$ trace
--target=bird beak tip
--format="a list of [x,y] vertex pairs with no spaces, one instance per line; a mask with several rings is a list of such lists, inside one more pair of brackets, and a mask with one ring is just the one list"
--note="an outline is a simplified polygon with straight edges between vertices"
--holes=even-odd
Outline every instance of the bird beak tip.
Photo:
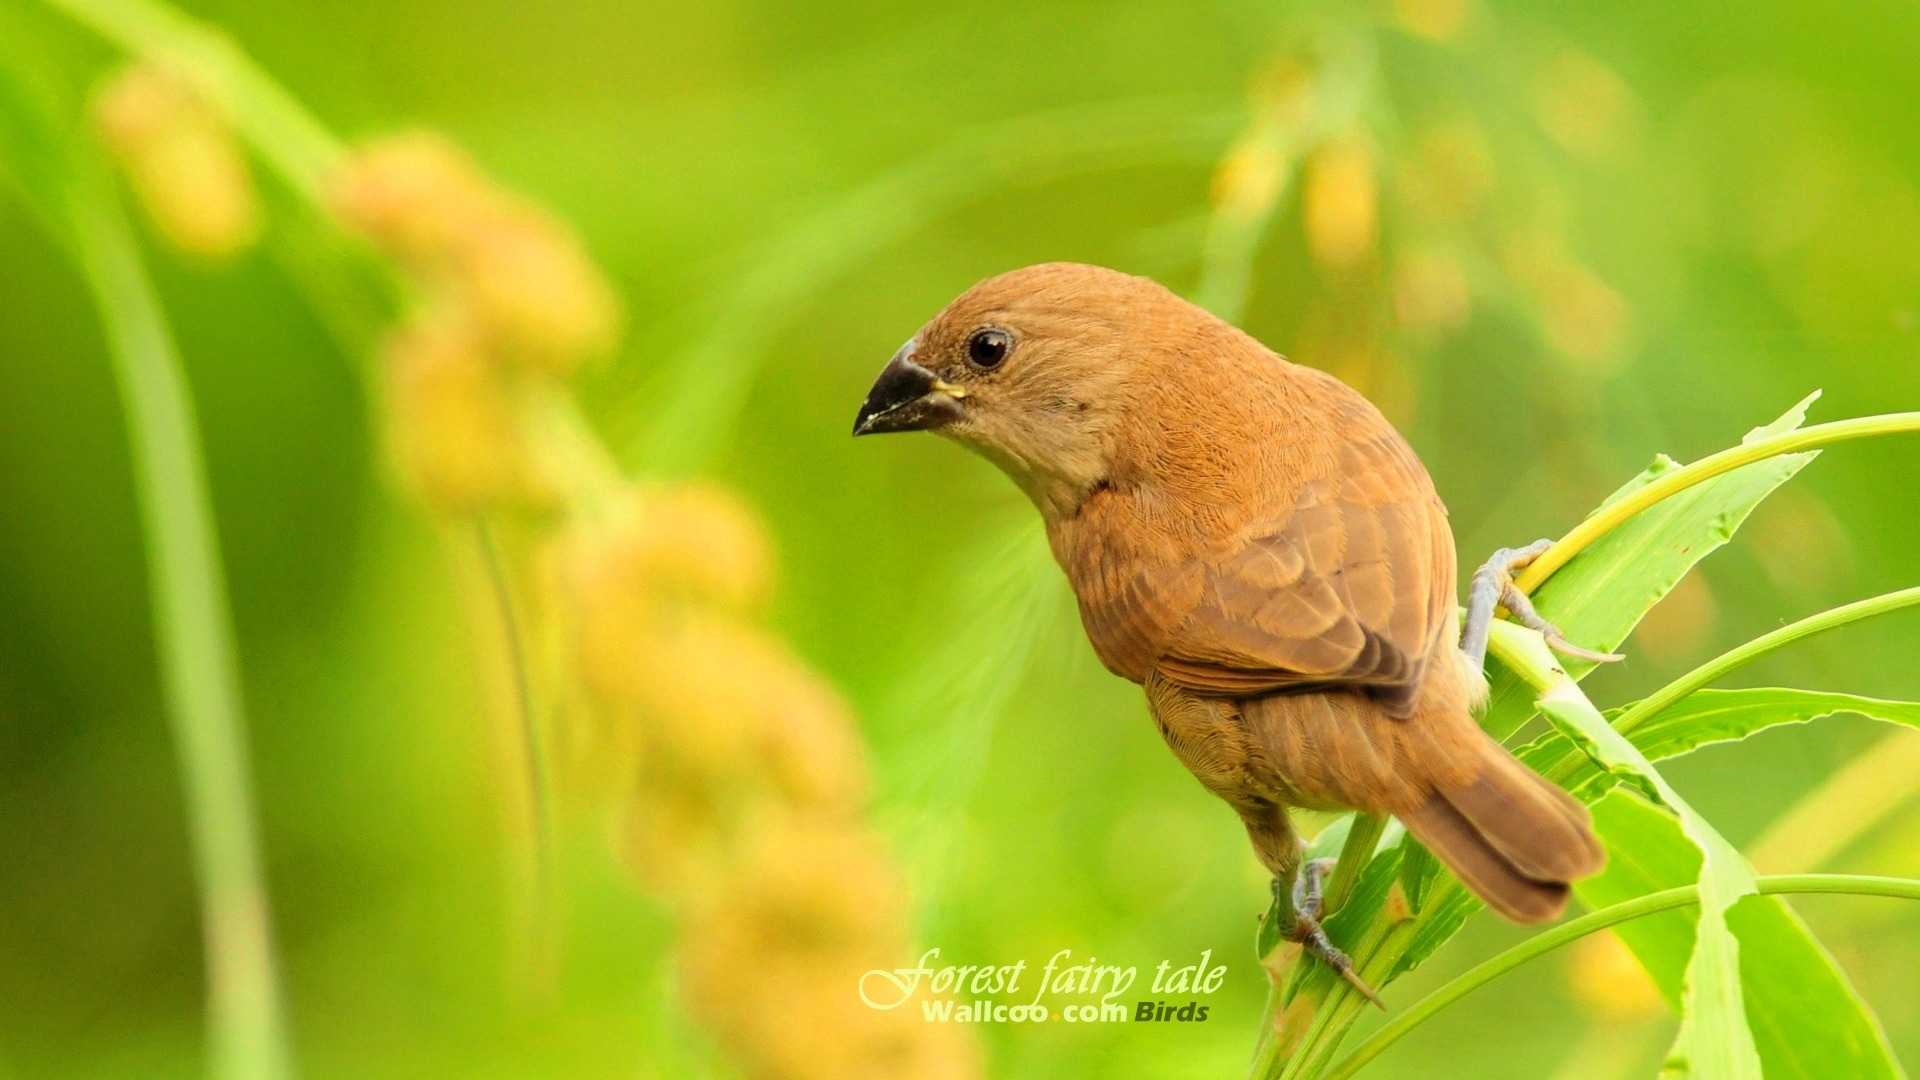
[[964,391],[937,378],[933,373],[910,358],[910,343],[897,352],[878,377],[856,417],[852,432],[855,437],[872,434],[930,429],[954,422],[964,414],[960,399]]

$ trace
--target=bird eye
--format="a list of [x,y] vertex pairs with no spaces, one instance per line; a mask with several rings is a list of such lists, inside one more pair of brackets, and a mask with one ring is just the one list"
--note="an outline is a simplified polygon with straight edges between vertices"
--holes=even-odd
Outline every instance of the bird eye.
[[993,369],[1003,362],[1012,345],[1011,337],[1005,332],[997,329],[983,329],[975,332],[969,339],[967,344],[969,360],[976,366],[983,369]]

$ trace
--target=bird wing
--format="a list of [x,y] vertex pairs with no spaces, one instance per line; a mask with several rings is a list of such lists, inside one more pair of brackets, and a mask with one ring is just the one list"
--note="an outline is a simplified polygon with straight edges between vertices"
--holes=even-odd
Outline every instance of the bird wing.
[[1198,693],[1240,696],[1315,685],[1363,685],[1394,715],[1408,713],[1439,635],[1449,623],[1455,588],[1454,550],[1444,511],[1421,464],[1399,435],[1381,421],[1349,428],[1353,435],[1334,446],[1326,470],[1304,484],[1288,506],[1256,515],[1221,553],[1198,556],[1160,569],[1165,582],[1143,582],[1146,593],[1185,599],[1178,617],[1157,620],[1166,628],[1154,666],[1168,681]]

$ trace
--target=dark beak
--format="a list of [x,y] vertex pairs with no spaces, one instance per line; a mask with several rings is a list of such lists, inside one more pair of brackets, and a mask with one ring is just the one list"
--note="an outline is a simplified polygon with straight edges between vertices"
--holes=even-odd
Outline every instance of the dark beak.
[[965,413],[961,400],[966,395],[962,388],[946,383],[910,358],[912,346],[911,342],[896,353],[875,382],[857,416],[853,431],[854,436],[935,428],[963,418]]

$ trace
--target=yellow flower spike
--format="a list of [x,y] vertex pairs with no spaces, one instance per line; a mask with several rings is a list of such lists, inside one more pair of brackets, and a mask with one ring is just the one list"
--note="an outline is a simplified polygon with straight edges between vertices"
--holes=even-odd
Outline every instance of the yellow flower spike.
[[647,767],[651,759],[643,757],[634,774],[630,793],[615,809],[613,843],[616,857],[644,890],[671,903],[713,891],[734,825],[724,808],[707,793],[677,780],[665,770]]
[[345,157],[327,179],[327,199],[334,213],[348,228],[372,241],[383,252],[417,270],[443,266],[482,222],[494,213],[495,194],[468,155],[450,140],[430,132],[411,132],[371,142]]
[[696,482],[655,490],[643,505],[645,556],[656,572],[674,584],[728,611],[755,612],[765,605],[774,579],[774,553],[759,519],[735,493],[717,484]]
[[524,205],[498,211],[465,236],[452,265],[456,279],[503,354],[559,376],[570,374],[583,360],[611,352],[618,339],[622,314],[613,290],[566,227],[539,210]]
[[253,245],[260,233],[260,207],[246,161],[222,116],[187,83],[156,63],[140,63],[126,69],[97,91],[92,102],[92,124],[105,146],[121,165],[137,198],[160,234],[181,251],[210,258],[227,258]]
[[901,929],[905,897],[896,873],[871,837],[849,828],[778,816],[766,819],[741,851],[724,888],[697,903],[686,922],[680,966],[681,983],[690,1012],[712,1030],[729,1054],[746,1065],[747,1075],[794,1080],[889,1080],[896,1077],[937,1078],[975,1075],[971,1048],[944,1025],[926,1023],[912,1006],[886,1011],[869,1008],[853,990],[864,971],[896,967],[907,950]]
[[381,352],[389,390],[385,398],[390,442],[395,466],[405,486],[428,507],[441,513],[464,513],[538,501],[538,486],[522,429],[520,403],[507,375],[494,364],[474,330],[455,312],[423,312],[389,337]]
[[501,355],[559,376],[570,373],[584,359],[609,352],[616,343],[622,315],[614,291],[565,226],[530,202],[499,187],[456,144],[431,133],[408,133],[373,142],[348,156],[328,179],[329,201],[340,220],[407,267],[428,287],[455,290]]
[[1373,256],[1377,229],[1378,194],[1373,155],[1357,136],[1334,139],[1317,149],[1307,162],[1302,191],[1302,215],[1308,246],[1315,260],[1329,269],[1346,270],[1361,266]]
[[742,796],[763,791],[789,804],[843,817],[856,812],[866,788],[865,761],[850,718],[837,695],[769,635],[721,616],[696,611],[656,625],[659,632],[642,640],[637,638],[612,690],[620,702],[632,708],[643,731],[644,746],[694,782]]

